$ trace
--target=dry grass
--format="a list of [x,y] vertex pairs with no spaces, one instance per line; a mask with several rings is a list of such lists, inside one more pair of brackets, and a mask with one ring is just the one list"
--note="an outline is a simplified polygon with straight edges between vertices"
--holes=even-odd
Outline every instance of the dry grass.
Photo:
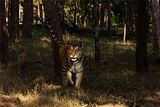
[[160,77],[159,66],[155,64],[150,64],[149,69],[150,72],[145,74],[142,76],[136,74],[134,67],[135,44],[132,42],[128,42],[124,44],[120,41],[114,40],[116,39],[102,37],[100,40],[101,48],[101,64],[97,66],[94,62],[94,44],[92,38],[84,38],[71,36],[70,38],[67,37],[69,34],[64,38],[73,40],[78,39],[76,40],[82,41],[85,54],[85,76],[80,94],[79,94],[70,86],[65,92],[61,87],[59,83],[58,85],[53,81],[54,75],[53,71],[53,67],[50,44],[50,40],[46,37],[34,37],[32,40],[24,42],[19,42],[10,48],[10,61],[7,67],[0,65],[0,107],[128,107],[136,105],[140,106],[144,106],[151,105],[151,107],[155,107],[160,105],[160,83],[159,79]]

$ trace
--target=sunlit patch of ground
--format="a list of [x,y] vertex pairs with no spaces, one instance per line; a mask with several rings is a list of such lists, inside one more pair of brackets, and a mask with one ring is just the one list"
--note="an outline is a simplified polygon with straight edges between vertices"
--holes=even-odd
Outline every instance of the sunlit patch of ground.
[[[127,105],[119,103],[111,103],[99,104],[85,103],[76,97],[70,96],[67,94],[63,96],[62,96],[57,93],[52,94],[54,93],[51,92],[55,90],[53,88],[52,91],[46,94],[46,93],[34,91],[33,92],[29,92],[26,94],[22,94],[21,92],[17,93],[12,93],[9,95],[0,94],[0,107],[127,107]],[[108,99],[103,99],[102,97],[97,99],[101,102],[100,100],[106,100]]]

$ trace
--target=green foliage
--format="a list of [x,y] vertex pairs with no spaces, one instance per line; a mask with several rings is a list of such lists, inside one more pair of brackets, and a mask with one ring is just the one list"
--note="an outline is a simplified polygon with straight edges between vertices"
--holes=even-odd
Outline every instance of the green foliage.
[[[95,19],[94,20],[93,14],[95,14],[94,11],[94,7],[93,0],[79,0],[81,1],[77,1],[77,20],[78,24],[80,24],[82,20],[81,18],[84,16],[84,12],[86,15],[85,15],[87,19],[87,26],[89,27],[93,27]],[[119,26],[117,27],[122,27],[123,25],[124,9],[124,2],[121,0],[112,0],[110,1],[111,7],[112,19],[111,17],[112,24]],[[70,24],[73,25],[74,19],[75,3],[75,1],[73,0],[66,0],[65,3],[64,7],[65,13],[65,15],[66,13],[65,18],[66,16],[65,21]],[[107,4],[108,2],[104,0],[99,0],[99,5],[105,4],[106,6],[105,8],[106,10],[107,13],[107,7],[108,9]],[[107,15],[105,12],[105,17],[107,17]],[[105,23],[107,23],[106,21]]]
[[119,1],[115,0],[116,1],[112,2],[112,16],[113,14],[112,19],[113,22],[111,23],[115,23],[114,22],[120,27],[122,27],[123,23],[124,11],[124,3],[120,0]]
[[38,3],[42,4],[42,0],[34,0],[34,3]]

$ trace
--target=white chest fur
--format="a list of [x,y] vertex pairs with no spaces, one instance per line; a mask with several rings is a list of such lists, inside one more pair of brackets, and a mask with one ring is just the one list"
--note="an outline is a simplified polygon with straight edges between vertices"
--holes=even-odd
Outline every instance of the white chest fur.
[[80,62],[76,63],[77,62],[73,63],[73,64],[70,70],[72,73],[76,73],[84,71],[83,70],[83,57]]

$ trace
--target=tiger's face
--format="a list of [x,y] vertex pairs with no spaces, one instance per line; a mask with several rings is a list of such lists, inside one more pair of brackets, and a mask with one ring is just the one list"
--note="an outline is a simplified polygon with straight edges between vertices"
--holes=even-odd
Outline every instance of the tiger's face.
[[69,52],[68,50],[68,55],[70,59],[72,62],[76,62],[80,60],[82,56],[82,47],[80,46],[74,45],[70,45]]

